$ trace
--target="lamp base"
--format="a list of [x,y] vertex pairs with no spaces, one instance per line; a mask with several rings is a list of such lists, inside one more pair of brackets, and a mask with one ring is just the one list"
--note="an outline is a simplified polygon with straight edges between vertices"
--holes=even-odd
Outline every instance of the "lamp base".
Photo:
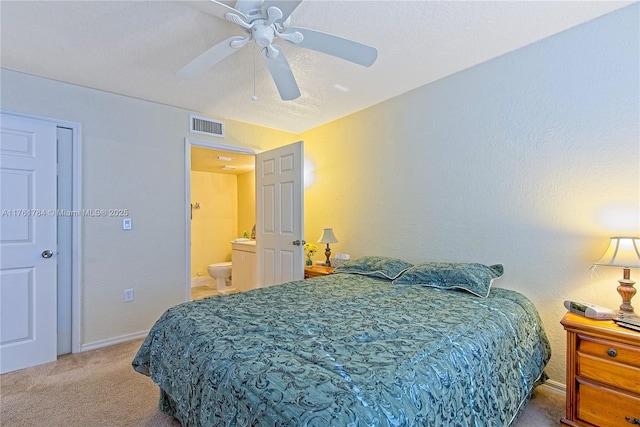
[[634,314],[634,309],[631,304],[631,300],[637,291],[634,287],[635,282],[630,279],[630,268],[623,268],[623,279],[618,280],[620,285],[616,288],[618,292],[622,298],[622,303],[620,306],[620,311],[626,314]]
[[331,254],[331,250],[328,242],[327,244],[325,254],[326,258],[325,265],[329,267],[331,266],[330,258]]

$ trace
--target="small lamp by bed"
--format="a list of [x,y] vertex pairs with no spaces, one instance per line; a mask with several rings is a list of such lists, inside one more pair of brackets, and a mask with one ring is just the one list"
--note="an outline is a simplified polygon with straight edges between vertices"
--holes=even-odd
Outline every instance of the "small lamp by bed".
[[325,228],[318,242],[319,243],[326,243],[325,255],[326,257],[325,266],[331,266],[330,258],[331,254],[330,243],[336,243],[339,241],[334,234],[332,228]]
[[633,316],[635,315],[633,306],[631,304],[631,299],[637,292],[634,286],[635,282],[630,279],[630,268],[640,268],[640,238],[636,237],[611,237],[609,246],[604,254],[594,265],[623,267],[623,278],[618,280],[619,284],[617,290],[622,298],[622,302],[619,313],[622,315]]

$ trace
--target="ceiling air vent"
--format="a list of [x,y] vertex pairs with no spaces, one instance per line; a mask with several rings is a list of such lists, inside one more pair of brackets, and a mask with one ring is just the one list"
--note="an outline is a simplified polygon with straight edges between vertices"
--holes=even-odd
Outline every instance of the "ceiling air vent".
[[204,117],[191,114],[190,117],[190,132],[200,134],[219,137],[224,137],[224,123],[220,121],[215,120]]

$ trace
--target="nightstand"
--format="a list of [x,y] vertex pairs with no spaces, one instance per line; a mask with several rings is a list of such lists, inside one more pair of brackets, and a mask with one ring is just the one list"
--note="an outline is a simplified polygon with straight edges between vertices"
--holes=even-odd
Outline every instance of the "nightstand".
[[572,426],[596,426],[600,427],[615,426],[640,425],[640,333],[630,329],[620,327],[610,320],[593,320],[568,312],[561,321],[567,333],[567,376],[565,417],[560,420],[562,424]]
[[329,267],[317,265],[312,266],[305,266],[304,273],[304,278],[307,279],[313,277],[321,276],[331,274],[333,273],[335,267]]

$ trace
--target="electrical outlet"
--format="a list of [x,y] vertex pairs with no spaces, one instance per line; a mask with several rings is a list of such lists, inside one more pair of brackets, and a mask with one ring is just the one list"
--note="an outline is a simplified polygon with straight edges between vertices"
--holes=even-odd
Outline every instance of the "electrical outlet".
[[130,302],[134,300],[134,290],[132,289],[125,289],[124,292],[124,301],[126,302]]

